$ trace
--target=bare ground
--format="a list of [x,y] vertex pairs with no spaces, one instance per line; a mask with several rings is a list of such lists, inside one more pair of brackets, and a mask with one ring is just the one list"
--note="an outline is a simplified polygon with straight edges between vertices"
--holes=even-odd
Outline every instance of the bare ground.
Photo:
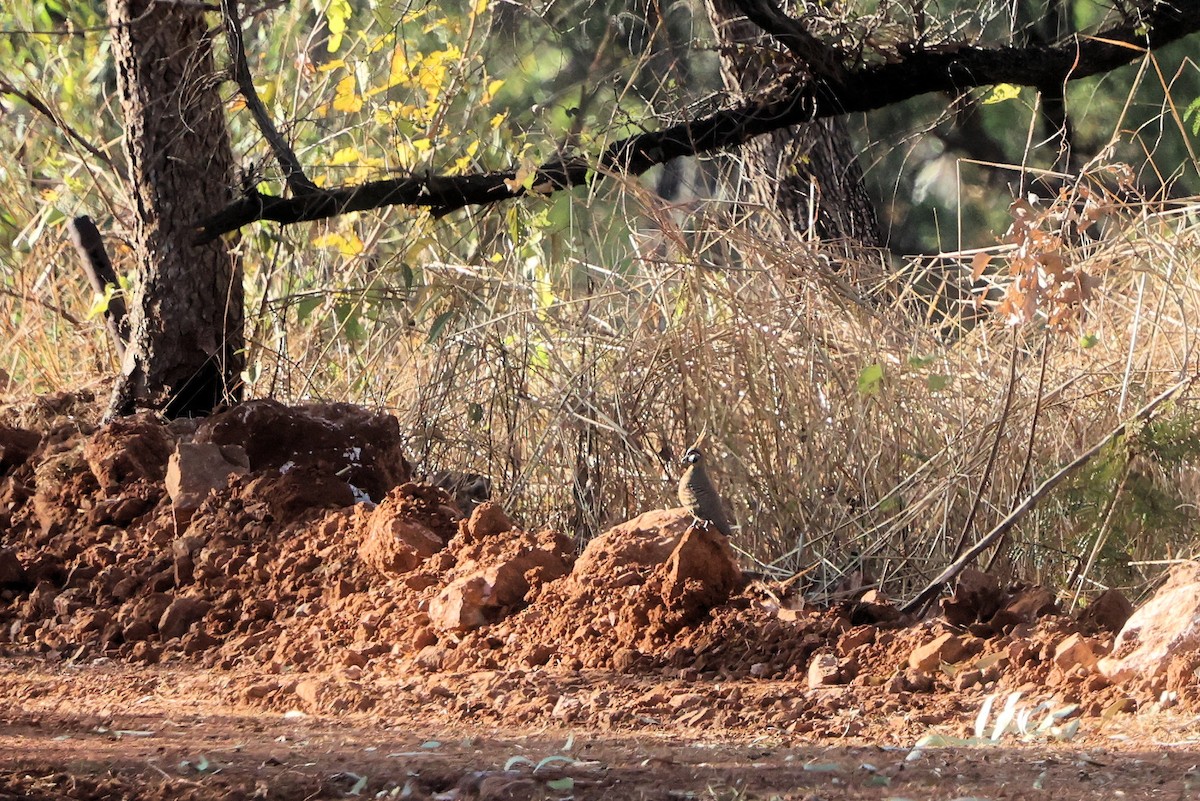
[[[883,598],[866,593],[832,609],[810,607],[796,589],[747,580],[724,541],[675,509],[650,513],[597,537],[580,554],[562,534],[518,529],[491,503],[465,519],[445,491],[410,480],[394,420],[345,407],[249,406],[197,424],[166,426],[147,416],[97,431],[84,399],[64,395],[7,413],[0,442],[0,798],[723,798],[1190,798],[1200,794],[1194,655],[1181,655],[1158,678],[1114,684],[1095,668],[1130,610],[1111,596],[1075,617],[1060,615],[1052,593],[973,574],[930,620],[907,620]],[[1019,691],[1023,709],[1045,700],[1078,732],[1066,741],[1008,734],[993,744],[913,750],[927,736],[970,737],[983,699]]]

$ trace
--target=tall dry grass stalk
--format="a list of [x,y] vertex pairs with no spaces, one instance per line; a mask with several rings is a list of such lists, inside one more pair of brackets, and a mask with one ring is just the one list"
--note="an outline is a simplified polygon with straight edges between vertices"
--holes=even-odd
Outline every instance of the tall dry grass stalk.
[[[277,253],[257,264],[248,279],[260,294],[251,311],[252,395],[353,400],[389,409],[400,416],[418,471],[468,470],[492,477],[499,500],[526,525],[569,530],[581,540],[646,510],[674,505],[675,457],[706,429],[712,470],[740,528],[735,542],[750,564],[779,577],[804,572],[804,587],[830,596],[872,580],[899,596],[911,592],[996,522],[1037,483],[1116,425],[1145,399],[1197,366],[1193,346],[1200,314],[1200,204],[1117,202],[1097,175],[1084,182],[1105,199],[1105,213],[1084,232],[1062,223],[1063,214],[1083,201],[1077,192],[1039,210],[1039,224],[1064,262],[1098,282],[1080,312],[1049,331],[1043,312],[1016,325],[983,315],[974,300],[990,285],[992,306],[1013,280],[1004,274],[1019,245],[996,245],[991,276],[971,291],[972,253],[899,266],[887,276],[813,243],[772,244],[756,237],[716,201],[674,208],[631,184],[618,194],[628,213],[608,230],[567,227],[535,247],[493,250],[518,208],[480,220],[478,259],[455,261],[433,244],[407,253],[408,267],[376,257],[412,232],[374,217],[359,219],[367,254],[346,260],[297,244],[304,269]],[[1195,553],[1200,446],[1191,447],[1196,398],[1186,397],[1168,415],[1177,434],[1135,437],[1032,512],[1003,545],[996,566],[1011,575],[1060,587],[1137,586],[1160,570],[1128,563]],[[7,316],[0,357],[13,380],[8,396],[96,384],[114,367],[99,321],[81,322],[89,302],[63,248],[30,256],[4,287],[17,313]],[[631,227],[621,262],[585,261],[578,253],[612,251],[613,230]],[[1143,515],[1149,490],[1170,515],[1156,521]],[[938,282],[956,290],[931,297]]]

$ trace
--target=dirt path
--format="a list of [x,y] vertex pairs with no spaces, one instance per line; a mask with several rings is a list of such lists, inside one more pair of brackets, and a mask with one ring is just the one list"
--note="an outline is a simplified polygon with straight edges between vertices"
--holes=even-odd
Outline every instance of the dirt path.
[[[439,709],[424,707],[330,717],[298,713],[272,713],[222,700],[240,687],[254,684],[255,676],[190,668],[115,664],[55,666],[28,657],[0,661],[0,798],[73,799],[334,799],[360,797],[431,799],[859,799],[1052,798],[1056,801],[1103,798],[1184,799],[1200,795],[1200,724],[1185,716],[1133,717],[1085,726],[1076,742],[928,749],[912,760],[911,739],[805,738],[764,726],[714,731],[659,722],[618,730],[568,726],[496,726],[444,721]],[[877,736],[890,727],[887,720],[867,726]]]

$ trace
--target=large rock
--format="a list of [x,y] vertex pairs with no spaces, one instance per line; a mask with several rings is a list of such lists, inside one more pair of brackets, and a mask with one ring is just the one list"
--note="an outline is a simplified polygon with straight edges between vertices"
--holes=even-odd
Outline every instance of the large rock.
[[667,561],[685,533],[694,524],[694,517],[683,508],[668,510],[654,510],[615,526],[592,539],[576,561],[573,573],[574,579],[582,584],[609,584],[615,580],[619,583],[642,583],[649,572]]
[[661,595],[667,608],[683,612],[689,617],[726,601],[742,585],[742,575],[727,539],[712,526],[693,526],[686,530],[665,563]]
[[359,558],[371,569],[385,576],[398,576],[413,570],[427,558],[443,548],[445,540],[426,524],[428,517],[417,517],[410,496],[402,491],[390,493],[381,504],[371,511],[366,524],[364,537],[358,551]]
[[230,477],[247,473],[249,469],[249,459],[243,447],[235,444],[221,446],[214,443],[190,443],[180,442],[169,459],[165,479],[167,492],[172,502],[172,507],[180,521],[188,521],[211,491],[223,489],[228,486]]
[[1114,641],[1111,655],[1098,661],[1098,670],[1111,681],[1147,680],[1167,673],[1174,657],[1193,658],[1200,647],[1200,563],[1188,562],[1173,568],[1167,581],[1154,596],[1131,615]]
[[250,471],[275,470],[286,472],[296,468],[312,468],[338,476],[376,502],[381,501],[391,489],[410,480],[411,468],[403,454],[398,421],[391,415],[374,413],[350,404],[311,404],[289,407],[273,400],[253,400],[207,418],[197,428],[193,442],[243,446],[247,455]]

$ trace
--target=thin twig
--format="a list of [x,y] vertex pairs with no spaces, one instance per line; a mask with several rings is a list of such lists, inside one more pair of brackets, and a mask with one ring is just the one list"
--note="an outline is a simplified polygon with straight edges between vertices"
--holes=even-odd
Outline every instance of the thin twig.
[[[1028,434],[1024,460],[1020,474],[1014,485],[1014,494],[1018,494],[1022,491],[1032,466],[1037,430],[1045,396],[1045,383],[1049,351],[1053,342],[1053,338],[1046,336],[1043,341],[1036,397]],[[1006,531],[997,541],[984,572],[990,572],[1003,551],[1007,536]]]
[[1012,333],[1013,338],[1009,366],[1009,371],[1003,409],[998,422],[989,455],[983,471],[981,479],[971,507],[962,527],[952,558],[957,559],[962,553],[966,545],[967,538],[982,502],[983,497],[990,482],[1003,438],[1015,395],[1017,357],[1019,352],[1019,341],[1015,329]]

